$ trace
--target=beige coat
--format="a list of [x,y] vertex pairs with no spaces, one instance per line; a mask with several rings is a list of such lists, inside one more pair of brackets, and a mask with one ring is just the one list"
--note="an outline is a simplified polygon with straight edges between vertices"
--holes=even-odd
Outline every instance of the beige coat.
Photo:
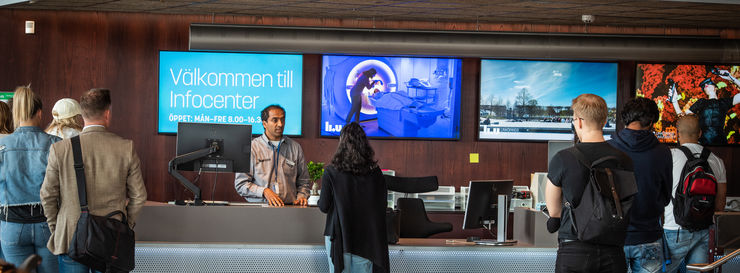
[[[146,200],[146,190],[142,177],[139,159],[135,151],[131,140],[124,139],[108,131],[103,126],[95,126],[84,129],[80,135],[81,147],[85,171],[88,206],[91,214],[103,216],[113,211],[120,210],[127,214],[129,226],[133,227],[136,219]],[[53,144],[50,149],[46,175],[40,192],[42,205],[51,231],[51,236],[47,245],[51,252],[57,255],[67,253],[75,231],[80,212],[72,147],[70,139],[66,139]]]

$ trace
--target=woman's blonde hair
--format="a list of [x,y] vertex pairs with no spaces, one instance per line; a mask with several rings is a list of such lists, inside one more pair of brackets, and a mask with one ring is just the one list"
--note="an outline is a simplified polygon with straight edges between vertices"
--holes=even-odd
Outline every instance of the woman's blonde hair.
[[21,86],[16,88],[13,97],[13,106],[12,108],[14,127],[18,128],[21,122],[24,122],[32,119],[37,112],[42,110],[42,103],[40,98],[31,90],[29,86]]
[[0,101],[0,134],[9,134],[13,132],[14,131],[12,114],[9,105],[2,101]]
[[45,131],[49,133],[55,130],[62,132],[64,128],[71,128],[80,131],[84,128],[79,122],[80,117],[81,119],[81,115],[77,115],[72,117],[63,119],[53,119]]

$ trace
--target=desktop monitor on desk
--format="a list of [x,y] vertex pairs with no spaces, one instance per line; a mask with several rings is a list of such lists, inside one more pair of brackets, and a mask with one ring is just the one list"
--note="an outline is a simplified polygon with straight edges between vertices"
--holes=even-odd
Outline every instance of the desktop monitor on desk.
[[513,184],[513,180],[483,180],[479,181],[469,181],[469,196],[467,200],[464,218],[463,229],[469,229],[484,228],[491,232],[491,225],[497,224],[497,240],[493,241],[489,240],[482,240],[476,241],[477,244],[494,245],[512,245],[516,241],[506,241],[506,234],[508,215],[508,205],[512,194]]
[[252,125],[197,123],[178,123],[177,156],[169,162],[169,172],[194,194],[193,205],[202,205],[201,190],[177,171],[216,172],[249,172],[250,166],[251,143]]

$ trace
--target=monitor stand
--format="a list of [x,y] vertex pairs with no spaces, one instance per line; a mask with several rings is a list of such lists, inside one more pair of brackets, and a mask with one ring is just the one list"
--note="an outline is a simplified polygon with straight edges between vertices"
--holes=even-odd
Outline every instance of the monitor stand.
[[177,165],[194,161],[215,153],[219,150],[218,142],[212,142],[210,147],[205,148],[192,152],[177,156],[168,162],[168,172],[180,182],[185,187],[192,192],[193,192],[194,198],[192,202],[188,204],[183,200],[176,200],[175,205],[182,205],[203,206],[204,202],[201,198],[201,191],[199,187],[194,184],[177,171]]
[[[513,246],[518,242],[515,240],[506,240],[506,236],[508,228],[507,221],[508,223],[508,204],[506,195],[498,195],[497,212],[497,233],[496,240],[476,240],[474,241],[476,245],[499,246]],[[483,225],[483,228],[493,235],[493,233],[491,229],[492,223],[488,222]]]

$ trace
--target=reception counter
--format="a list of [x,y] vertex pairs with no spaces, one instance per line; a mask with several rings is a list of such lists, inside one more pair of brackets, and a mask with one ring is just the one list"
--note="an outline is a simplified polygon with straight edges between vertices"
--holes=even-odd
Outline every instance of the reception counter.
[[[328,272],[328,262],[324,248],[323,233],[325,217],[316,207],[304,207],[218,206],[192,207],[149,202],[143,210],[135,228],[137,239],[135,272]],[[471,245],[463,239],[400,239],[399,244],[388,246],[392,272],[554,272],[557,249],[550,239],[537,237],[541,228],[541,214],[522,210],[515,214],[515,237],[521,241],[517,245],[504,247]],[[740,258],[732,260],[724,266],[725,272],[740,272]]]
[[[328,261],[324,247],[320,245],[204,244],[178,244],[138,243],[136,255],[136,269],[132,272],[160,272],[164,273],[199,272],[319,272],[324,273],[328,272]],[[552,248],[538,248],[529,246],[497,247],[477,246],[457,243],[446,244],[447,239],[401,239],[400,244],[389,246],[389,253],[391,272],[495,272],[508,273],[527,272],[554,272],[556,250]]]
[[325,215],[316,207],[287,206],[283,207],[264,207],[260,205],[200,206],[179,206],[163,203],[147,202],[138,219],[134,230],[138,242],[202,243],[238,243],[261,244],[323,244],[323,234],[325,222]]

